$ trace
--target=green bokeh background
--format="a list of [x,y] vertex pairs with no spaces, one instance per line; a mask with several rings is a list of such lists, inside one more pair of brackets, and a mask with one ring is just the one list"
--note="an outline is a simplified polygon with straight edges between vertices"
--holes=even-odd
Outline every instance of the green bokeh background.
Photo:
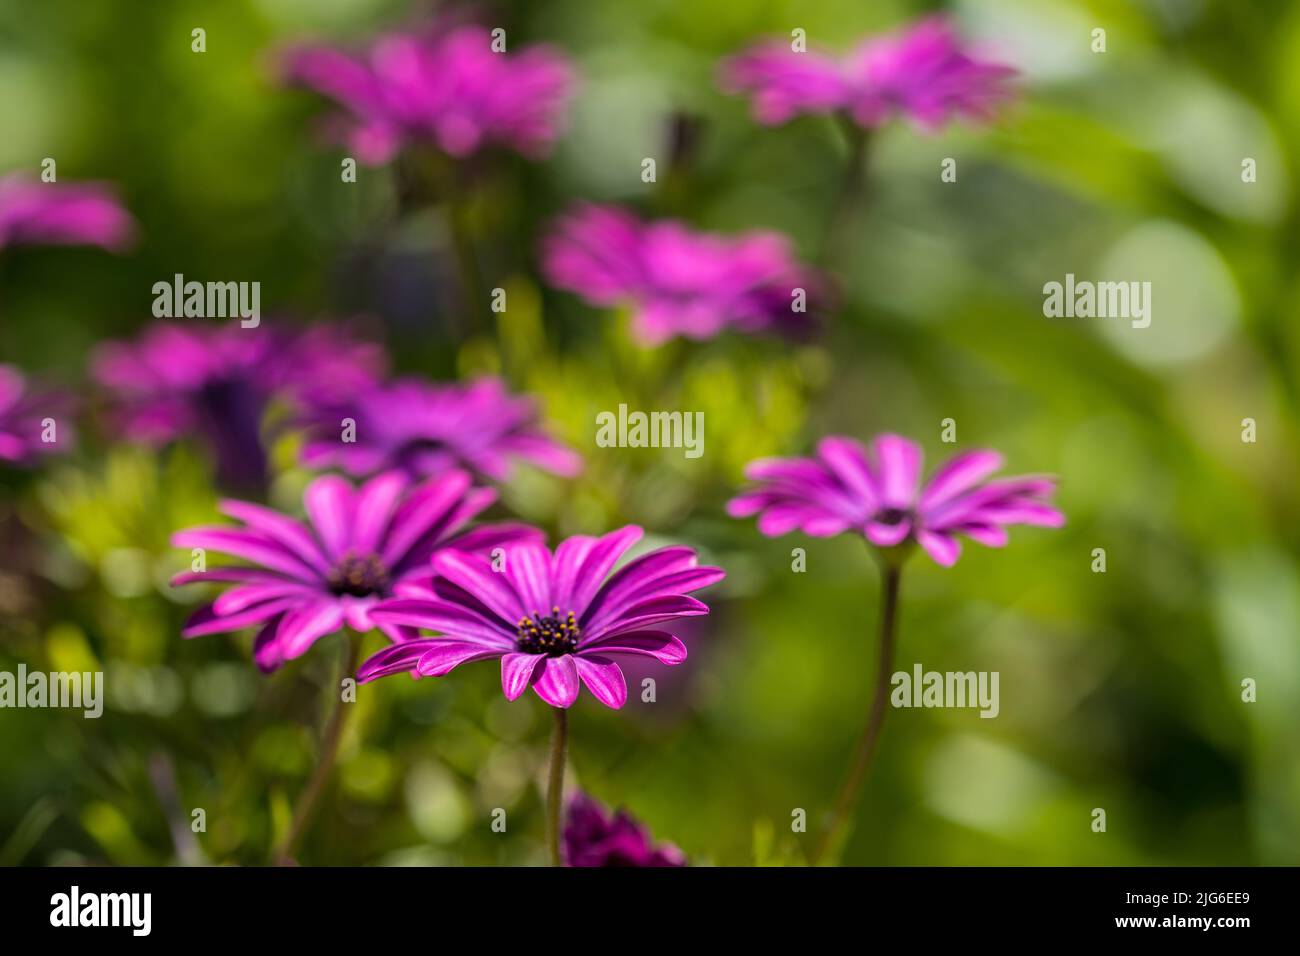
[[[394,169],[363,169],[356,185],[339,181],[341,153],[318,140],[319,100],[273,84],[273,50],[307,35],[352,41],[408,19],[411,5],[380,0],[0,1],[0,170],[30,170],[54,156],[60,180],[113,180],[141,225],[141,242],[125,257],[84,249],[7,249],[0,267],[0,359],[77,386],[93,345],[148,324],[152,283],[173,276],[261,281],[263,311],[290,322],[354,316],[389,345],[399,370],[443,379],[490,371],[539,396],[555,431],[587,456],[588,472],[573,484],[523,470],[498,506],[561,535],[643,523],[651,543],[689,542],[730,573],[709,599],[715,612],[689,630],[690,661],[655,671],[659,699],[610,712],[585,695],[572,713],[572,777],[604,802],[625,805],[699,864],[798,863],[814,837],[790,832],[796,807],[814,824],[828,806],[866,711],[879,593],[872,561],[860,540],[766,539],[722,511],[750,457],[806,452],[821,434],[902,431],[924,444],[930,466],[955,448],[940,441],[943,420],[955,421],[959,447],[998,447],[1013,471],[1058,473],[1065,530],[1018,528],[1000,552],[970,545],[952,570],[916,558],[905,571],[898,668],[1001,672],[1001,715],[984,721],[972,710],[893,710],[843,861],[876,864],[1300,864],[1300,344],[1299,221],[1300,5],[1259,0],[972,0],[951,5],[965,29],[1023,68],[1025,96],[993,130],[958,128],[929,137],[892,125],[872,141],[867,203],[834,253],[843,294],[822,338],[803,346],[730,337],[645,351],[630,343],[625,320],[538,285],[535,246],[546,221],[577,198],[620,202],[716,230],[781,229],[812,259],[835,207],[847,149],[836,125],[816,117],[764,129],[714,83],[716,60],[761,36],[805,28],[812,45],[836,48],[946,5],[914,2],[519,2],[488,7],[484,22],[506,27],[512,48],[544,39],[568,51],[584,76],[565,139],[545,163],[498,155],[468,163],[466,188],[447,191],[445,162],[414,153],[403,163],[401,203]],[[213,518],[212,466],[195,447],[153,452],[110,444],[90,425],[75,454],[37,474],[6,473],[0,486],[0,669],[104,669],[109,703],[100,721],[65,711],[0,710],[0,864],[262,862],[308,773],[341,643],[336,637],[269,679],[249,663],[249,637],[178,638],[190,600],[164,584],[187,558],[167,546],[170,531]],[[541,795],[549,719],[538,699],[502,700],[496,668],[481,663],[436,680],[389,679],[361,689],[338,773],[300,855],[305,864],[523,864],[543,861]],[[1041,285],[1065,276],[1153,282],[1154,323],[1043,318]],[[595,415],[618,407],[705,411],[706,454],[595,447]],[[490,285],[508,289],[507,313],[473,316],[461,301],[448,227],[458,202]],[[274,505],[295,511],[304,482],[290,438],[275,446]],[[642,158],[658,158],[659,183],[641,182]],[[207,30],[207,53],[190,52],[192,28]],[[944,158],[958,160],[957,183],[939,181]],[[205,809],[207,832],[189,832],[191,809]],[[507,809],[507,833],[489,829],[495,807]],[[794,547],[807,549],[807,572],[791,571]],[[1242,702],[1242,679],[1258,682],[1258,701]],[[1106,29],[1107,52],[1091,51],[1093,29]],[[1242,159],[1256,160],[1257,181],[1242,182]],[[1092,831],[1093,808],[1106,809],[1106,833]]]

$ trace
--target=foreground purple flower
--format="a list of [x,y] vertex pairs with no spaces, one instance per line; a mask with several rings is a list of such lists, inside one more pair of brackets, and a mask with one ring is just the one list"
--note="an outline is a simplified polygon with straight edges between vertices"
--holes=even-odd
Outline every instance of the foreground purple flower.
[[158,445],[196,433],[210,445],[224,486],[250,490],[262,487],[267,461],[260,436],[263,414],[272,398],[284,398],[297,403],[316,402],[364,389],[375,383],[387,364],[381,347],[352,340],[334,326],[321,325],[302,332],[270,329],[266,324],[248,330],[235,322],[159,322],[152,325],[134,342],[112,342],[99,347],[92,361],[92,375],[113,397],[112,415],[126,439]]
[[535,45],[516,53],[493,53],[491,33],[485,28],[468,24],[443,33],[390,35],[378,39],[361,58],[324,46],[304,46],[289,51],[284,60],[286,81],[312,89],[338,102],[348,113],[339,124],[342,138],[363,163],[386,163],[401,148],[412,143],[431,143],[453,157],[466,157],[489,145],[502,145],[534,158],[546,155],[557,136],[573,83],[573,72],[566,59],[549,48]]
[[733,237],[693,231],[682,223],[670,220],[645,223],[618,207],[585,205],[563,217],[542,244],[542,270],[553,286],[573,291],[593,305],[604,308],[625,305],[632,309],[633,333],[645,345],[655,345],[676,336],[707,340],[728,327],[744,332],[774,331],[799,333],[811,326],[808,301],[819,298],[821,282],[815,273],[797,263],[787,238],[773,232],[752,232]]
[[582,792],[573,795],[569,802],[563,836],[565,864],[572,867],[677,867],[686,865],[685,855],[671,843],[655,845],[647,829],[623,809],[612,814],[597,801]]
[[[67,450],[74,439],[71,419],[72,398],[67,393],[47,390],[33,390],[19,369],[11,365],[0,364],[0,463],[27,464],[40,454]],[[54,419],[54,441],[43,441],[45,419]]]
[[1017,72],[1009,66],[979,59],[961,41],[951,24],[943,17],[929,17],[889,35],[866,40],[843,59],[813,52],[795,53],[787,41],[768,42],[723,62],[720,85],[730,93],[752,93],[754,118],[767,125],[780,124],[799,114],[842,112],[863,128],[876,128],[899,116],[931,132],[956,119],[987,121],[1013,94],[1008,82]]
[[62,245],[96,245],[111,251],[122,251],[134,237],[134,222],[107,186],[91,183],[64,184],[39,182],[19,174],[0,178],[0,247],[23,244]]
[[1065,517],[1046,502],[1056,487],[1054,478],[1039,476],[985,480],[1002,466],[1002,456],[991,450],[977,450],[958,455],[941,467],[924,487],[920,486],[922,452],[918,445],[898,436],[886,434],[876,438],[871,455],[854,439],[832,436],[821,440],[816,459],[768,459],[752,462],[745,474],[759,486],[730,500],[727,511],[735,518],[759,514],[758,527],[763,534],[776,537],[797,529],[816,537],[829,537],[852,529],[880,548],[892,548],[908,542],[918,542],[939,565],[952,566],[960,555],[959,535],[994,548],[1007,544],[1007,525],[1022,524],[1059,528]]
[[679,618],[708,614],[708,606],[686,594],[721,581],[725,573],[719,568],[698,566],[695,551],[685,546],[664,547],[632,560],[610,576],[616,561],[643,535],[640,527],[628,526],[600,537],[574,536],[561,543],[554,553],[538,542],[521,542],[508,547],[503,570],[497,572],[485,556],[446,551],[435,555],[433,593],[386,602],[370,613],[379,622],[438,631],[443,636],[400,642],[375,654],[357,672],[362,683],[404,671],[417,677],[445,675],[463,663],[500,658],[503,693],[512,701],[530,687],[553,708],[569,708],[576,700],[582,683],[607,707],[622,708],[628,689],[615,658],[621,655],[647,655],[667,664],[680,664],[687,654],[680,639],[659,627]]
[[[460,466],[497,481],[510,477],[513,459],[521,459],[558,475],[571,476],[581,471],[582,461],[576,453],[549,438],[539,427],[537,409],[533,399],[510,395],[498,378],[483,378],[465,385],[443,385],[408,379],[361,391],[345,400],[319,402],[307,415],[308,439],[302,451],[302,463],[311,468],[337,467],[357,476],[395,467],[413,476],[433,475]],[[355,441],[343,441],[341,423],[346,417],[355,422]]]
[[305,653],[317,640],[346,626],[363,633],[377,626],[397,641],[409,635],[388,622],[372,618],[372,609],[404,583],[425,573],[432,556],[460,549],[483,550],[540,537],[534,530],[514,524],[487,525],[458,535],[462,528],[496,499],[492,489],[472,488],[469,475],[455,471],[414,486],[403,474],[390,471],[357,487],[337,476],[318,477],[305,491],[306,523],[253,503],[225,500],[219,504],[224,514],[244,523],[240,526],[201,527],[178,532],[171,541],[178,548],[202,548],[249,561],[249,566],[213,568],[176,575],[172,584],[224,582],[236,585],[190,617],[181,634],[187,638],[260,626],[253,653],[258,667],[268,672]]

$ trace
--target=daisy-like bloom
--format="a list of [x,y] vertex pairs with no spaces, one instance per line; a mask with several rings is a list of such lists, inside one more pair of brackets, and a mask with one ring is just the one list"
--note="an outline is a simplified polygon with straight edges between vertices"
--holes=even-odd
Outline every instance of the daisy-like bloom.
[[134,342],[109,342],[98,349],[92,361],[92,377],[110,392],[113,401],[112,416],[125,438],[157,446],[194,433],[206,440],[218,465],[220,481],[227,487],[256,490],[265,482],[266,458],[260,435],[263,414],[272,399],[281,397],[299,405],[368,388],[378,380],[387,363],[380,346],[353,340],[334,326],[320,325],[303,332],[270,329],[266,323],[248,330],[237,323],[159,322],[152,325]]
[[[532,398],[509,395],[500,379],[482,378],[467,384],[436,384],[408,378],[362,391],[343,400],[319,402],[307,413],[308,439],[302,450],[302,462],[310,468],[339,468],[358,476],[394,467],[414,476],[429,476],[460,466],[497,481],[509,478],[516,457],[564,477],[581,472],[582,460],[575,452],[550,439],[539,426],[537,408]],[[340,424],[345,417],[355,421],[355,440],[343,442]]]
[[645,655],[667,664],[681,664],[687,653],[680,639],[660,628],[679,618],[708,614],[708,606],[687,594],[722,580],[722,569],[698,565],[694,550],[676,545],[649,552],[610,574],[617,560],[643,535],[640,527],[628,526],[600,537],[576,536],[564,540],[553,553],[540,542],[524,542],[508,546],[501,572],[485,556],[448,551],[435,554],[432,593],[385,602],[370,613],[377,622],[438,631],[441,636],[405,641],[381,650],[362,665],[357,680],[364,682],[404,671],[418,677],[445,675],[463,663],[500,658],[503,694],[516,700],[530,685],[543,700],[557,709],[572,706],[583,683],[606,707],[621,708],[626,701],[627,684],[616,660],[620,655]]
[[739,518],[758,514],[758,529],[767,536],[779,536],[798,529],[814,537],[827,537],[854,530],[880,549],[891,549],[912,541],[919,544],[939,565],[952,566],[960,556],[960,535],[992,548],[1007,544],[1007,526],[1015,524],[1061,527],[1065,517],[1048,503],[1056,482],[1046,475],[986,480],[1002,466],[1002,456],[992,450],[976,450],[956,455],[921,486],[922,451],[918,445],[894,434],[877,436],[870,454],[862,444],[850,438],[831,436],[819,442],[816,458],[766,459],[750,463],[745,475],[758,485],[728,502],[728,513]]
[[389,471],[355,488],[348,480],[331,475],[315,479],[304,492],[306,523],[254,503],[222,500],[220,510],[243,525],[200,527],[177,532],[171,541],[178,548],[201,548],[243,559],[248,565],[184,572],[173,578],[173,585],[222,582],[235,585],[191,616],[181,633],[185,637],[236,631],[259,626],[253,658],[266,673],[304,654],[317,640],[346,626],[361,633],[377,626],[396,641],[406,639],[410,633],[372,616],[373,609],[405,583],[426,574],[431,557],[463,550],[471,552],[540,539],[539,531],[515,524],[486,525],[461,533],[464,526],[496,500],[493,489],[473,488],[468,474],[455,471],[413,486],[404,474]]
[[577,793],[570,799],[563,834],[565,864],[572,867],[678,867],[687,865],[685,857],[678,847],[670,843],[655,845],[648,830],[624,810],[611,813],[597,801],[584,793]]
[[[0,364],[0,464],[27,464],[39,454],[66,450],[74,439],[71,420],[72,397],[65,392],[33,390],[19,369],[11,365]],[[44,441],[47,419],[53,419],[55,441]]]
[[111,251],[122,251],[134,237],[134,222],[107,186],[91,183],[64,184],[38,182],[20,174],[0,178],[0,247],[23,244],[58,245],[96,245]]
[[722,63],[720,83],[727,92],[753,94],[753,114],[759,122],[775,126],[803,113],[843,113],[864,128],[876,128],[896,117],[904,118],[925,131],[935,131],[954,119],[988,121],[1000,105],[1014,97],[1008,81],[1018,72],[1009,66],[981,59],[964,44],[948,20],[931,16],[892,34],[867,40],[843,58],[812,52],[795,53],[785,41],[767,42]]
[[324,46],[304,46],[288,51],[284,60],[286,81],[314,90],[336,101],[347,113],[335,126],[342,139],[363,163],[384,164],[402,147],[414,143],[430,143],[451,156],[464,158],[489,145],[505,146],[533,158],[545,156],[557,136],[573,84],[573,72],[565,58],[546,46],[533,46],[516,53],[493,53],[491,32],[481,26],[465,25],[434,34],[397,34],[379,38],[362,57]]
[[643,223],[625,209],[585,204],[561,218],[542,244],[541,265],[549,284],[577,293],[588,303],[603,308],[630,306],[635,337],[645,345],[656,345],[676,336],[707,340],[728,327],[748,333],[770,330],[795,334],[809,329],[823,283],[817,275],[797,262],[789,241],[778,233],[758,231],[732,237],[693,231],[682,223],[670,220]]

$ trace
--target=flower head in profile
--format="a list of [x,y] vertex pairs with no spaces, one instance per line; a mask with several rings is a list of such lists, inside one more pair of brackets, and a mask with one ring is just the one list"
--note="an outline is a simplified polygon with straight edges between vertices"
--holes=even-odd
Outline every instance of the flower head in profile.
[[980,58],[962,42],[950,22],[942,17],[929,17],[889,35],[868,39],[843,58],[812,52],[795,52],[786,41],[765,43],[723,62],[720,83],[727,92],[752,94],[755,119],[772,126],[804,113],[842,113],[861,126],[874,129],[895,118],[904,118],[923,130],[934,131],[954,120],[987,121],[1013,94],[1008,81],[1017,74],[1012,67]]
[[633,334],[645,345],[656,345],[676,336],[707,340],[729,327],[748,333],[767,331],[798,333],[809,329],[823,283],[817,275],[796,261],[789,241],[781,234],[759,231],[732,237],[694,231],[682,223],[670,220],[643,223],[626,210],[609,206],[583,205],[561,218],[542,244],[542,270],[551,285],[574,292],[596,307],[628,306],[632,311]]
[[373,165],[389,161],[403,146],[428,142],[449,155],[462,159],[490,145],[504,146],[533,158],[546,155],[558,134],[573,84],[573,72],[566,59],[546,46],[532,46],[517,52],[494,52],[492,34],[484,27],[463,24],[442,32],[389,35],[376,40],[361,57],[329,47],[308,45],[292,49],[284,57],[285,79],[335,100],[346,111],[336,124],[340,136],[362,161]]
[[643,654],[670,665],[683,662],[687,649],[677,637],[662,628],[681,618],[708,614],[708,606],[687,594],[720,581],[725,573],[719,568],[699,566],[693,549],[674,545],[646,553],[610,574],[619,558],[643,535],[640,527],[628,526],[600,537],[576,536],[565,540],[552,552],[541,543],[528,541],[509,546],[500,572],[485,556],[445,550],[434,556],[432,588],[417,585],[371,613],[378,622],[437,631],[440,636],[400,642],[373,655],[358,671],[362,682],[405,671],[417,677],[445,675],[461,664],[499,658],[504,695],[514,701],[530,686],[547,703],[560,709],[572,706],[583,683],[606,707],[621,708],[626,701],[627,687],[617,657]]
[[106,185],[91,183],[66,184],[38,182],[20,174],[0,178],[0,248],[12,245],[96,245],[111,251],[121,251],[130,244],[135,232],[133,220]]
[[472,487],[469,475],[455,471],[413,486],[404,474],[390,471],[357,487],[337,476],[318,477],[304,491],[305,523],[258,504],[228,500],[220,502],[221,511],[242,524],[193,528],[176,533],[171,541],[178,548],[199,548],[240,558],[248,564],[179,573],[172,584],[221,582],[235,585],[193,614],[181,632],[186,638],[258,627],[253,658],[261,669],[268,672],[305,653],[317,640],[346,626],[363,633],[377,626],[398,641],[409,633],[370,616],[373,608],[406,582],[426,574],[432,556],[460,548],[472,552],[540,538],[536,530],[513,524],[486,525],[461,533],[466,524],[496,500],[494,490]]
[[263,324],[255,328],[243,328],[237,321],[211,324],[159,322],[152,325],[134,342],[109,342],[98,349],[92,361],[92,377],[111,394],[113,418],[126,439],[158,445],[195,433],[207,442],[217,463],[221,482],[229,488],[256,489],[265,481],[266,459],[260,433],[263,415],[272,398],[283,398],[295,403],[317,402],[364,388],[379,380],[387,361],[378,345],[356,341],[334,326],[320,325],[305,331],[274,330]]
[[573,867],[677,867],[686,865],[685,855],[674,845],[669,843],[655,845],[648,830],[624,810],[611,813],[597,801],[584,793],[579,792],[570,797],[563,833],[564,858],[566,865]]
[[0,364],[0,464],[28,464],[40,454],[66,450],[73,440],[70,417],[73,403],[70,394],[61,391],[33,389],[21,371],[12,365]]
[[[461,467],[496,481],[509,478],[515,458],[560,475],[571,476],[581,471],[582,461],[575,452],[551,439],[539,425],[537,407],[531,397],[510,395],[498,378],[482,378],[467,384],[437,384],[409,378],[361,391],[347,399],[317,402],[307,414],[308,438],[301,455],[304,465],[314,468],[337,467],[357,476],[393,468],[421,477]],[[346,417],[356,422],[354,440],[341,441],[340,423]]]
[[1064,525],[1064,516],[1047,502],[1056,487],[1054,478],[1041,476],[989,479],[1002,465],[1002,456],[988,449],[957,454],[921,485],[922,450],[915,443],[893,434],[877,436],[870,452],[854,439],[831,436],[820,441],[816,458],[768,459],[751,462],[745,473],[757,486],[728,502],[728,513],[737,518],[758,514],[758,529],[767,536],[778,536],[797,529],[818,538],[855,530],[878,548],[891,549],[915,541],[940,565],[952,566],[960,554],[960,536],[994,548],[1007,544],[1007,526],[1017,524],[1056,527]]

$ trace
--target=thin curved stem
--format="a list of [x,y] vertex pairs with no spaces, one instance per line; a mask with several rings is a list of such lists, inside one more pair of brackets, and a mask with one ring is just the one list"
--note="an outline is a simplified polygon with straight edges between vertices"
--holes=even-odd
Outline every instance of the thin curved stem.
[[809,864],[815,866],[823,859],[849,821],[850,814],[857,803],[859,794],[877,747],[887,710],[895,641],[900,569],[898,565],[884,561],[882,565],[882,602],[876,679],[868,719],[858,743],[848,772],[841,786],[830,815],[827,819],[817,844],[809,859]]
[[846,118],[840,117],[840,124],[847,142],[848,153],[840,186],[830,213],[818,257],[819,264],[826,267],[842,263],[844,249],[850,227],[862,212],[867,198],[867,163],[871,137],[870,132]]
[[343,699],[340,689],[342,680],[354,675],[359,661],[360,636],[349,632],[340,675],[333,688],[333,693],[338,696],[321,740],[319,758],[315,769],[295,808],[288,831],[272,857],[278,866],[291,863],[298,844],[305,833],[316,803],[332,775],[348,711],[348,704]]
[[567,709],[554,706],[555,724],[552,740],[547,797],[547,831],[549,851],[551,866],[561,866],[560,842],[561,822],[561,813],[567,742]]

